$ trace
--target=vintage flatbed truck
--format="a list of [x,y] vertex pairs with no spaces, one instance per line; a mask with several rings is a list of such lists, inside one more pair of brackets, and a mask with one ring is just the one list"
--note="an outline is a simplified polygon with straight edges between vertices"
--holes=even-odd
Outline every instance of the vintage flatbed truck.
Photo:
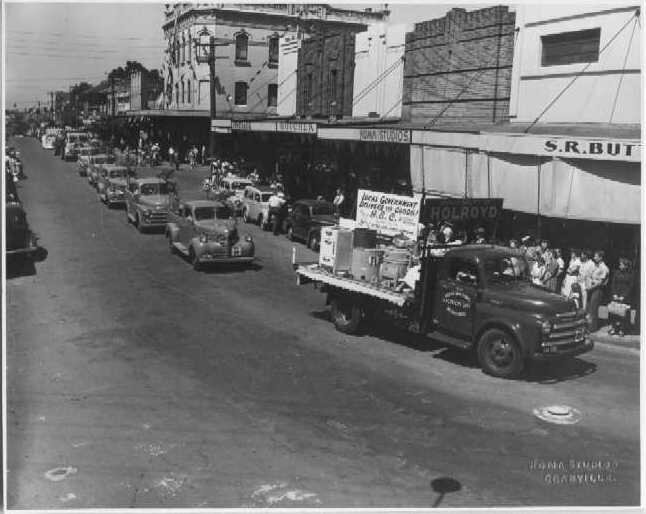
[[[439,342],[474,352],[483,371],[496,377],[513,378],[520,376],[527,360],[541,360],[565,358],[587,352],[593,348],[588,331],[589,320],[584,311],[577,309],[574,303],[529,281],[526,266],[516,266],[516,273],[509,273],[510,265],[515,259],[526,264],[520,252],[503,246],[474,244],[423,250],[420,259],[420,277],[414,289],[401,291],[335,274],[317,264],[297,264],[293,258],[298,284],[314,283],[327,297],[333,323],[338,330],[345,333],[357,333],[367,320],[387,319],[414,333],[421,334]],[[427,213],[443,213],[429,210],[425,203],[421,218]],[[453,209],[459,215],[465,210]]]

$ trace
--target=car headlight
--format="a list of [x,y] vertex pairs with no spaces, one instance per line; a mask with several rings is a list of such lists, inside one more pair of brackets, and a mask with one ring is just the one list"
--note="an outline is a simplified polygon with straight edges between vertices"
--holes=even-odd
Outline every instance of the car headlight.
[[208,238],[206,234],[201,234],[200,233],[199,240],[201,243],[205,243],[208,242]]
[[144,216],[150,216],[152,212],[150,209],[145,209],[143,212]]
[[551,322],[546,320],[546,321],[541,322],[540,327],[541,327],[541,331],[544,335],[548,335],[551,333],[552,329],[552,324]]
[[253,241],[252,236],[247,234],[246,236],[245,234],[244,240],[247,242],[252,243]]

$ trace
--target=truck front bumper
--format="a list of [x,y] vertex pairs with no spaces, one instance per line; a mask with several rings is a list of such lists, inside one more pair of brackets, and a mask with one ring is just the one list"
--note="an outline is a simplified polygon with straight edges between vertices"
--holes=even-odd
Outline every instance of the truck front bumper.
[[531,357],[532,360],[538,360],[542,361],[551,360],[555,358],[576,356],[590,351],[593,349],[594,345],[593,341],[589,337],[584,341],[579,343],[565,344],[552,346],[548,352],[544,347],[543,351],[534,353]]

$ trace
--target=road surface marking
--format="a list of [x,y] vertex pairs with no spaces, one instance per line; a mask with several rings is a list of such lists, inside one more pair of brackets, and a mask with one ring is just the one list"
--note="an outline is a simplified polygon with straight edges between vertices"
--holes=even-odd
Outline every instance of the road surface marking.
[[62,481],[70,475],[77,473],[78,469],[74,467],[58,467],[50,470],[45,473],[45,477],[49,480],[55,482]]

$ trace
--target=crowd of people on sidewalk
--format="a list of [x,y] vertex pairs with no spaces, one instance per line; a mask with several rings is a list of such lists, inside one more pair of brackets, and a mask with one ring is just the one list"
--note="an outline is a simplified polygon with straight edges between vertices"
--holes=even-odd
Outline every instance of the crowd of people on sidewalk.
[[466,229],[458,229],[449,222],[442,222],[437,225],[429,224],[422,228],[421,236],[427,246],[497,243],[518,250],[519,255],[523,255],[528,268],[520,270],[521,259],[514,263],[515,275],[526,275],[532,283],[572,300],[589,314],[591,321],[591,330],[596,331],[599,327],[599,311],[601,306],[606,305],[610,327],[609,334],[622,336],[629,330],[631,310],[635,309],[635,285],[636,277],[632,261],[624,255],[618,259],[617,267],[611,271],[606,263],[604,250],[595,250],[571,248],[567,257],[561,248],[554,248],[547,239],[536,241],[529,235],[507,241],[494,240],[488,239],[485,227],[478,227],[470,235]]

